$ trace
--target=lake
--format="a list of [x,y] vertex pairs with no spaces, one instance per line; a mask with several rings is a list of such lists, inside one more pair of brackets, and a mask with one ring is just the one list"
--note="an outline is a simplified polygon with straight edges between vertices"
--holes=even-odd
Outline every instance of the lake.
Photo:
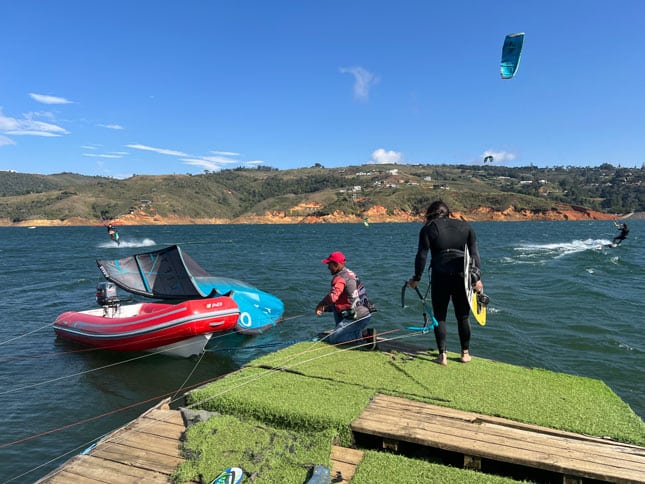
[[[32,482],[91,445],[99,437],[134,418],[166,396],[178,397],[188,388],[235,370],[251,359],[284,346],[310,338],[333,325],[331,316],[315,317],[313,308],[329,289],[330,274],[321,260],[334,250],[344,251],[348,267],[359,274],[378,309],[371,320],[378,332],[386,332],[422,348],[435,348],[434,335],[405,331],[405,326],[422,324],[422,307],[413,291],[401,308],[401,286],[412,274],[420,224],[359,224],[120,226],[121,246],[109,240],[104,227],[0,227],[0,391],[1,399],[0,482]],[[560,222],[473,222],[478,235],[485,291],[491,298],[487,326],[473,324],[471,347],[472,356],[600,379],[610,386],[642,419],[645,414],[645,344],[641,333],[645,272],[645,257],[639,243],[645,230],[645,220],[633,220],[629,238],[614,250],[603,246],[618,232],[609,221]],[[231,334],[214,336],[203,358],[178,359],[157,355],[89,351],[56,339],[51,324],[61,312],[95,307],[95,285],[102,280],[95,261],[159,249],[176,243],[210,273],[242,280],[281,298],[285,304],[285,321],[264,335],[249,338]],[[456,325],[451,310],[448,317],[448,351],[459,351]],[[427,275],[420,288],[427,287]]]

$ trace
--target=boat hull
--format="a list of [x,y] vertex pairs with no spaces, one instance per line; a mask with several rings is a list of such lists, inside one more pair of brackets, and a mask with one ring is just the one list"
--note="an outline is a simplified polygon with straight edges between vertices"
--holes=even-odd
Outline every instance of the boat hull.
[[55,333],[62,339],[97,348],[115,351],[157,351],[176,356],[187,357],[202,351],[213,333],[232,331],[238,322],[240,311],[235,301],[229,297],[217,297],[184,301],[178,304],[158,303],[140,303],[110,308],[105,308],[76,312],[72,311],[61,314],[53,324]]

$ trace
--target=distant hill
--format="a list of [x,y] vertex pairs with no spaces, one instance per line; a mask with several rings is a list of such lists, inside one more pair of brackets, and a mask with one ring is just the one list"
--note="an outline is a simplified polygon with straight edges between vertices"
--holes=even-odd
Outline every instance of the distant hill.
[[64,221],[74,219],[98,222],[139,213],[164,218],[206,220],[210,219],[231,220],[271,213],[319,217],[335,214],[360,217],[376,207],[387,215],[404,214],[419,215],[432,200],[443,199],[453,210],[468,214],[486,211],[546,211],[561,208],[563,204],[611,214],[645,212],[644,169],[614,167],[608,163],[597,167],[507,167],[491,165],[368,165],[328,168],[318,164],[314,167],[285,170],[269,168],[248,169],[240,168],[196,175],[134,176],[125,180],[68,173],[41,175],[0,171],[0,219],[12,224],[33,220],[49,220]]

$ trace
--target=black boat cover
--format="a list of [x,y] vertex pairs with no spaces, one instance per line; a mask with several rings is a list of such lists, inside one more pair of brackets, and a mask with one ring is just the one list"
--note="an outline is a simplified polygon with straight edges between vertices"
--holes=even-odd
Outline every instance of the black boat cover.
[[209,295],[202,292],[196,282],[195,277],[211,277],[209,273],[198,264],[189,256],[183,253],[180,247],[174,245],[163,249],[134,255],[120,259],[111,259],[97,260],[98,267],[106,279],[127,291],[138,295],[163,299],[187,299],[208,297]]

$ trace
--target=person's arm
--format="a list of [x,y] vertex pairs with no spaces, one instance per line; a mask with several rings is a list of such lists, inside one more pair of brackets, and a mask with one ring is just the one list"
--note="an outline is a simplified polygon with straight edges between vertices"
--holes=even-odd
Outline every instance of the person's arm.
[[427,255],[430,248],[429,240],[425,228],[422,228],[419,234],[418,247],[415,258],[414,269],[414,275],[408,282],[409,286],[415,288],[422,277],[427,261]]
[[474,274],[477,279],[474,286],[474,290],[477,292],[483,292],[483,284],[481,278],[481,261],[479,253],[478,248],[477,240],[475,231],[471,227],[469,232],[468,241],[468,246],[469,252],[473,261],[474,270],[473,270],[472,274]]
[[316,308],[316,313],[319,315],[326,311],[329,311],[330,306],[334,304],[338,300],[340,296],[343,292],[345,288],[345,281],[342,277],[338,276],[332,279],[332,286],[330,291],[318,304]]

